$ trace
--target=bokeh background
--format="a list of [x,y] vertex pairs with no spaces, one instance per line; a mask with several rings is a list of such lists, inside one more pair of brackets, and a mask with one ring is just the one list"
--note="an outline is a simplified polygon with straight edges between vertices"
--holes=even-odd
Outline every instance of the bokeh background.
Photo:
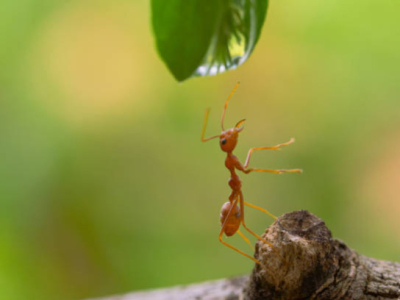
[[[227,277],[250,272],[254,263],[218,243],[220,208],[230,193],[227,183],[229,176],[217,141],[199,143],[205,107],[212,107],[207,135],[220,133],[219,121],[224,102],[237,80],[242,83],[230,104],[225,123],[227,127],[247,117],[236,153],[243,161],[250,147],[272,145],[296,138],[296,143],[279,152],[254,153],[251,166],[263,168],[304,168],[304,174],[253,174],[242,176],[245,199],[278,215],[298,209],[306,209],[324,219],[334,234],[361,253],[381,259],[400,261],[400,36],[399,1],[306,1],[288,0],[271,2],[261,38],[249,60],[235,71],[212,77],[191,79],[183,83],[176,83],[157,55],[153,42],[148,1],[121,0],[107,1],[1,0],[0,25],[0,299],[79,299]],[[273,221],[270,217],[247,208],[246,217],[249,227],[260,234]],[[251,250],[235,235],[229,242],[244,250]]]

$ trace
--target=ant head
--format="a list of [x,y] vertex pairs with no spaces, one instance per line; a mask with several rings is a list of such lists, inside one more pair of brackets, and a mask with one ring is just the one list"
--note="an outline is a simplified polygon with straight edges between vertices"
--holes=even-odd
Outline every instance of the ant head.
[[243,127],[240,127],[241,125],[245,120],[245,118],[237,123],[235,127],[224,131],[220,134],[219,139],[220,146],[223,152],[232,152],[236,146],[238,138],[239,132],[243,131]]

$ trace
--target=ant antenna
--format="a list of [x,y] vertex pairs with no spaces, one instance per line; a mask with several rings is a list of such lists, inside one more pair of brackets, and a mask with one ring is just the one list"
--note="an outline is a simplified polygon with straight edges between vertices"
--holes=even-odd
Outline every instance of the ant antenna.
[[222,114],[221,123],[221,127],[224,132],[223,120],[224,121],[225,114],[228,104],[228,103],[230,99],[234,93],[235,91],[238,87],[240,83],[241,82],[237,82],[234,88],[230,94],[229,95],[225,102],[224,109]]

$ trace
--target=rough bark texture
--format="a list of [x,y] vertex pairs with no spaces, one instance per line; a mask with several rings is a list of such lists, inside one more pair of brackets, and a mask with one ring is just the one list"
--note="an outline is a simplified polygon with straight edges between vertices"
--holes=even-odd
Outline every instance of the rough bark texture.
[[183,286],[178,286],[170,288],[152,290],[150,291],[136,292],[124,295],[98,299],[91,299],[94,300],[236,300],[243,299],[243,288],[247,283],[249,275],[228,279],[224,279]]
[[290,263],[285,263],[272,248],[258,241],[255,256],[262,264],[255,266],[245,293],[247,299],[316,299],[320,300],[337,299],[400,299],[400,264],[378,260],[360,255],[340,241],[332,238],[331,233],[322,220],[305,211],[296,211],[282,216],[266,230],[263,237],[273,243],[281,256]]
[[331,233],[323,221],[306,211],[296,211],[282,216],[267,229],[262,237],[274,244],[274,249],[260,241],[257,242],[255,256],[262,264],[256,265],[250,277],[245,276],[234,279],[227,279],[180,287],[169,288],[146,292],[141,292],[107,298],[103,300],[133,300],[144,299],[164,300],[168,299],[203,300],[230,300],[247,299],[251,300],[272,299],[286,299],[290,300],[305,299],[321,300],[342,299],[366,300],[379,299],[400,299],[400,263],[381,261],[360,255],[340,241],[332,238]]

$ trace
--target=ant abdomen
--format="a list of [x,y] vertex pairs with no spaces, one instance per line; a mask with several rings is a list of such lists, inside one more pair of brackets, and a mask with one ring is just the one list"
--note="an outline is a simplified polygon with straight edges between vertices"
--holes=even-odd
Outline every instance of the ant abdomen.
[[232,206],[232,202],[227,202],[222,205],[220,216],[221,225],[222,227],[225,221],[224,233],[228,236],[231,236],[235,234],[238,230],[240,226],[241,218],[240,209],[238,205],[236,205],[235,209],[234,207],[232,213],[230,214],[228,218],[227,217]]

